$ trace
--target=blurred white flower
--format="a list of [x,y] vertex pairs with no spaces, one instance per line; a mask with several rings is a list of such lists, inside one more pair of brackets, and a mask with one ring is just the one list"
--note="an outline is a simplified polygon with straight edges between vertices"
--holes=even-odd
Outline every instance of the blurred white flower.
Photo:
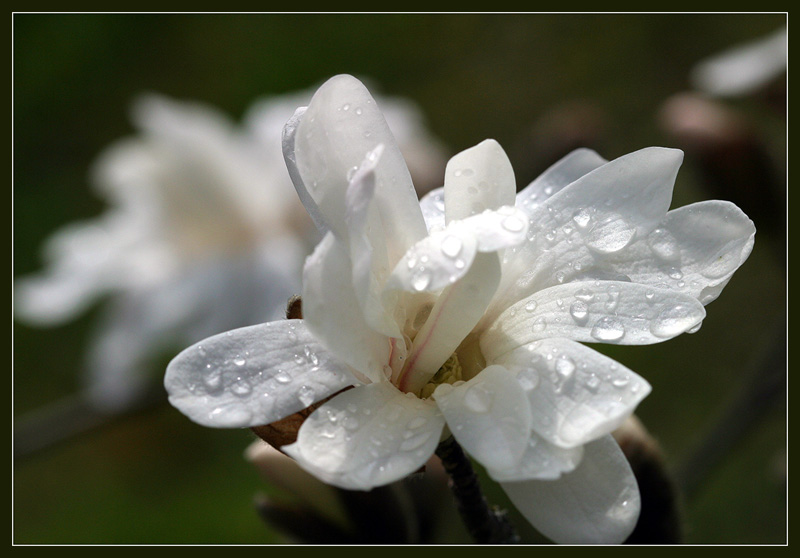
[[[40,274],[15,281],[15,314],[22,321],[41,326],[60,324],[77,316],[104,295],[111,295],[88,349],[87,386],[93,403],[108,411],[123,409],[136,400],[155,379],[149,360],[167,348],[188,344],[218,332],[279,317],[289,296],[299,291],[302,263],[319,237],[292,188],[281,150],[281,130],[298,105],[307,102],[313,91],[263,99],[251,107],[240,127],[212,107],[150,95],[137,99],[131,115],[137,134],[110,147],[100,156],[93,169],[93,183],[99,195],[110,203],[107,211],[95,219],[65,227],[50,238],[46,246],[47,269]],[[415,157],[421,174],[440,167],[444,159],[442,147],[425,130],[418,110],[406,100],[387,100],[404,149],[423,155]]]
[[767,36],[749,43],[737,46],[703,60],[694,67],[691,74],[691,80],[694,87],[699,90],[712,95],[725,97],[746,95],[755,91],[776,78],[786,71],[788,60],[788,29],[785,27]]
[[303,319],[271,322],[216,335],[183,351],[169,365],[165,380],[171,403],[197,423],[217,427],[246,427],[271,423],[350,386],[315,410],[303,423],[295,443],[281,448],[316,477],[342,488],[366,490],[400,479],[422,467],[448,432],[500,483],[518,508],[543,534],[558,542],[621,542],[632,531],[639,513],[639,493],[633,473],[611,434],[651,390],[647,382],[630,370],[578,342],[598,342],[641,345],[660,342],[699,327],[705,310],[752,250],[754,224],[733,203],[710,201],[667,212],[682,152],[651,147],[608,162],[589,150],[574,151],[517,194],[513,170],[502,148],[490,139],[453,157],[447,165],[444,185],[418,202],[406,165],[378,108],[362,84],[350,76],[335,76],[319,89],[307,109],[299,109],[286,128],[283,145],[292,176],[310,214],[328,231],[304,266]]

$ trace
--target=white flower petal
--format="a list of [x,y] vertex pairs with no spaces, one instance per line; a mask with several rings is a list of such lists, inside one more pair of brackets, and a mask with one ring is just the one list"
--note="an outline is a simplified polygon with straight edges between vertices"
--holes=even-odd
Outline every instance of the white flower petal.
[[401,153],[376,103],[362,83],[349,75],[339,75],[330,79],[318,89],[302,117],[294,136],[294,152],[297,168],[303,183],[318,206],[328,225],[338,236],[345,237],[345,194],[351,174],[362,162],[365,156],[381,144],[385,147],[376,171],[376,202],[388,243],[389,259],[393,265],[407,249],[427,233],[411,178]]
[[347,368],[336,360],[309,334],[302,320],[286,320],[252,326],[213,336],[184,350],[169,363],[165,381],[170,403],[194,421],[205,426],[228,428],[263,425],[279,420],[356,382]]
[[302,467],[324,481],[342,488],[354,490],[366,490],[398,480],[419,469],[435,451],[445,421],[434,404],[403,393],[387,382],[381,382],[358,387],[338,395],[313,412],[299,429],[297,442],[281,449],[296,460]]
[[556,480],[564,473],[574,470],[581,461],[583,454],[583,445],[572,448],[563,448],[552,444],[531,430],[524,454],[513,467],[506,469],[499,469],[487,468],[487,472],[491,478],[499,482],[515,482],[533,480]]
[[519,386],[514,375],[501,366],[494,365],[486,368],[468,382],[455,386],[444,384],[437,387],[433,397],[442,412],[453,435],[465,450],[487,468],[509,469],[515,466],[527,449],[531,431],[531,412],[527,398]]
[[673,186],[683,155],[678,149],[648,148],[618,158],[584,175],[559,191],[530,213],[531,225],[527,236],[529,241],[516,249],[514,255],[504,262],[503,278],[498,297],[489,314],[494,314],[516,301],[546,287],[573,280],[630,245],[636,238],[648,235],[665,216],[671,200]]
[[675,290],[697,298],[705,305],[717,298],[734,273],[748,258],[754,243],[755,225],[736,205],[726,201],[710,200],[689,205],[668,212],[665,219],[648,235],[632,245],[617,261],[612,261],[607,265],[616,272],[630,277],[632,281]]
[[507,482],[500,484],[519,511],[543,534],[558,544],[611,544],[622,543],[634,529],[640,510],[640,497],[637,484],[629,465],[613,438],[609,435],[585,446],[584,456],[578,468],[556,480],[546,481]]
[[521,191],[516,195],[516,205],[528,212],[539,206],[547,199],[565,187],[586,174],[608,162],[594,151],[586,148],[581,148],[573,151],[552,165]]
[[379,162],[384,147],[380,144],[374,151],[368,154],[360,166],[354,173],[346,194],[346,222],[348,233],[350,258],[352,263],[353,288],[365,318],[372,328],[390,337],[401,337],[402,335],[392,315],[385,310],[381,297],[381,292],[390,272],[387,256],[386,242],[380,216],[374,203],[375,187],[375,168]]
[[480,214],[474,215],[453,223],[454,226],[464,227],[472,231],[477,240],[477,250],[481,252],[492,252],[506,248],[515,247],[524,242],[528,231],[529,223],[526,213],[512,206],[503,206],[495,211],[486,211]]
[[703,305],[694,297],[674,291],[635,283],[615,281],[590,281],[564,284],[539,291],[514,304],[504,311],[481,336],[481,347],[488,359],[504,353],[523,344],[540,339],[559,337],[585,342],[596,342],[629,345],[641,345],[661,342],[698,327],[706,315]]
[[519,348],[491,360],[514,373],[529,399],[533,416],[532,427],[541,436],[551,443],[564,448],[576,447],[609,433],[621,424],[651,389],[648,383],[632,371],[588,347],[567,339],[552,338],[539,341]]
[[436,292],[462,278],[470,269],[477,252],[495,252],[502,249],[515,246],[524,241],[528,225],[527,218],[523,212],[511,206],[505,206],[496,211],[489,210],[462,220],[451,222],[445,229],[433,232],[409,249],[397,264],[386,286],[387,290],[397,289],[409,292]]
[[448,163],[445,172],[444,190],[446,222],[448,223],[481,213],[486,210],[494,210],[507,205],[513,206],[515,202],[516,184],[512,166],[501,146],[494,140],[489,139],[452,157]]
[[383,377],[383,367],[388,365],[390,346],[388,337],[373,329],[366,320],[354,288],[351,262],[343,243],[330,231],[307,259],[303,277],[303,318],[309,329],[322,344],[361,374],[375,381]]
[[395,267],[386,285],[386,289],[397,289],[409,292],[436,292],[455,282],[465,275],[471,267],[477,251],[477,242],[474,232],[467,227],[461,226],[450,226],[443,230],[431,233],[408,250]]
[[305,184],[297,167],[297,163],[295,153],[295,136],[301,120],[308,107],[298,107],[292,116],[284,126],[281,140],[285,163],[291,180],[297,192],[299,198],[318,230],[324,234],[329,228],[321,211]]

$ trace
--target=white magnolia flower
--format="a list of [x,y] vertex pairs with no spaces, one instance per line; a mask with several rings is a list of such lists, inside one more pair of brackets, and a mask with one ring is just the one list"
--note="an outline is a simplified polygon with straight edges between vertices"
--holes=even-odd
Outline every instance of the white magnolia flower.
[[[221,331],[278,318],[289,296],[298,292],[304,260],[319,237],[293,190],[281,151],[281,129],[296,107],[310,98],[312,91],[265,99],[252,106],[239,127],[213,108],[196,103],[180,102],[151,94],[136,101],[132,115],[137,134],[110,147],[95,163],[93,178],[99,195],[110,203],[106,213],[88,222],[71,225],[55,234],[46,245],[48,268],[41,274],[16,280],[15,311],[18,318],[34,325],[55,325],[72,319],[104,295],[111,295],[88,351],[87,382],[92,400],[103,409],[114,410],[126,407],[150,384],[148,360],[168,347],[188,344]],[[413,154],[420,174],[435,166],[443,150],[427,133],[414,106],[400,99],[391,99],[392,116],[405,150]]]
[[453,157],[447,165],[444,185],[418,203],[405,163],[373,99],[358,80],[340,75],[321,86],[307,109],[299,109],[285,129],[284,146],[288,165],[308,211],[328,231],[304,266],[303,319],[271,322],[215,336],[185,350],[170,363],[165,380],[171,403],[197,423],[217,427],[247,427],[273,422],[348,387],[314,411],[300,428],[296,442],[281,449],[322,480],[344,488],[365,490],[400,479],[422,466],[448,432],[500,482],[513,502],[541,532],[557,542],[621,542],[631,532],[639,512],[639,493],[629,466],[610,434],[651,390],[647,382],[628,369],[579,342],[649,345],[698,328],[705,315],[704,305],[716,297],[753,248],[754,224],[733,203],[710,201],[667,212],[682,155],[680,151],[651,147],[608,162],[589,150],[577,150],[553,166],[518,194],[510,161],[496,141],[486,141]]

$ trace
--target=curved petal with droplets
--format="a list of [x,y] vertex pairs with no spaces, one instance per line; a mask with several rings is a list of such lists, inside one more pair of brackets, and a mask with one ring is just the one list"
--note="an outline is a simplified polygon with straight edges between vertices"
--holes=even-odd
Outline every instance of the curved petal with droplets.
[[580,148],[571,152],[552,165],[516,195],[516,205],[529,213],[563,188],[586,174],[608,162],[594,151],[586,148]]
[[468,382],[455,386],[444,384],[437,387],[434,397],[454,437],[465,450],[487,468],[510,469],[517,464],[527,449],[531,431],[531,412],[528,401],[512,373],[501,366],[494,365],[486,368]]
[[515,204],[516,184],[512,166],[501,146],[494,140],[488,139],[452,157],[447,164],[445,172],[444,189],[445,216],[447,223],[481,213],[486,210],[495,210],[503,206],[511,206]]
[[585,446],[583,459],[576,469],[556,480],[544,481],[504,482],[501,486],[517,508],[536,529],[555,542],[565,544],[621,544],[632,532],[638,519],[641,503],[636,480],[625,457],[612,437],[608,435]]
[[376,103],[362,83],[350,75],[339,75],[328,80],[318,89],[302,117],[294,135],[294,157],[300,177],[331,230],[342,238],[346,238],[345,214],[346,210],[345,196],[351,174],[378,145],[384,145],[383,153],[375,169],[376,190],[375,202],[381,217],[387,242],[389,260],[393,266],[407,249],[426,234],[425,224],[407,166],[392,134]]
[[171,361],[166,371],[165,384],[170,403],[194,421],[205,426],[225,428],[246,427],[268,424],[300,410],[356,382],[346,367],[325,350],[308,331],[301,320],[285,320],[248,327],[213,336],[184,350]]
[[619,426],[651,390],[650,385],[634,372],[588,347],[567,339],[552,338],[540,341],[515,349],[491,360],[515,373],[530,402],[533,430],[547,441],[560,447],[574,448],[609,433]]
[[434,404],[403,393],[387,381],[361,386],[339,394],[316,410],[306,419],[299,431],[297,440],[294,444],[282,447],[283,451],[298,461],[301,467],[328,483],[349,490],[366,490],[401,479],[422,467],[435,450],[444,425],[444,419]]
[[503,281],[490,314],[494,316],[511,304],[539,290],[579,277],[626,247],[636,238],[649,234],[665,216],[671,200],[674,182],[683,157],[680,150],[661,148],[647,148],[628,154],[599,167],[566,186],[529,214],[531,225],[527,235],[528,241],[516,249],[514,255],[504,261]]
[[453,221],[443,230],[435,231],[411,247],[396,265],[386,285],[387,290],[397,289],[412,292],[436,292],[462,278],[470,269],[477,252],[493,252],[519,245],[524,241],[528,224],[527,219],[523,212],[511,206],[504,206],[496,211],[491,210],[457,221]]
[[577,341],[631,345],[642,345],[663,342],[685,332],[694,330],[700,325],[706,314],[704,307],[696,298],[670,290],[635,283],[616,281],[587,281],[554,286],[535,293],[509,306],[481,336],[481,347],[487,357],[502,354],[528,342],[554,337],[562,337]]
[[733,203],[720,200],[709,200],[688,205],[668,212],[665,219],[648,235],[635,242],[616,258],[608,262],[608,268],[629,277],[632,281],[674,290],[695,297],[705,305],[717,298],[736,270],[745,262],[753,248],[755,232],[754,223]]

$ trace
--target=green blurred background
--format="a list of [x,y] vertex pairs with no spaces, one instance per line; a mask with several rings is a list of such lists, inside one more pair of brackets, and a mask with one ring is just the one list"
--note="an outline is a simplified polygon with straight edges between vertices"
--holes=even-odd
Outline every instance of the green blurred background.
[[[573,142],[586,143],[608,159],[651,145],[681,147],[658,126],[658,111],[668,97],[689,88],[688,73],[696,61],[733,45],[769,34],[787,22],[784,14],[604,15],[537,14],[517,15],[59,15],[15,14],[14,19],[14,155],[13,276],[40,270],[42,241],[62,225],[101,214],[105,206],[88,187],[87,170],[97,154],[108,144],[133,132],[126,114],[132,97],[146,90],[210,103],[237,119],[256,98],[311,87],[340,72],[370,79],[385,94],[405,96],[419,103],[431,129],[454,153],[492,136],[506,148],[523,186]],[[252,507],[255,493],[271,491],[241,455],[252,436],[248,431],[212,430],[197,426],[164,402],[13,463],[13,542],[20,544],[103,543],[271,543],[283,540],[259,520]],[[701,331],[652,347],[602,347],[653,384],[653,392],[639,407],[638,415],[660,443],[670,467],[682,467],[737,396],[761,384],[765,359],[785,351],[786,284],[783,206],[752,214],[759,230],[753,254],[709,311]],[[782,543],[786,541],[786,412],[784,391],[779,388],[760,408],[717,463],[696,467],[701,482],[682,501],[688,543]],[[13,351],[14,418],[55,403],[77,390],[83,348],[97,313],[97,307],[69,325],[37,330],[14,322]],[[724,101],[751,120],[779,176],[784,181],[786,120],[756,98]],[[705,191],[699,164],[688,154],[677,181],[673,206],[726,194]],[[502,494],[488,487],[491,498],[503,505]],[[714,442],[737,425],[712,434]]]

